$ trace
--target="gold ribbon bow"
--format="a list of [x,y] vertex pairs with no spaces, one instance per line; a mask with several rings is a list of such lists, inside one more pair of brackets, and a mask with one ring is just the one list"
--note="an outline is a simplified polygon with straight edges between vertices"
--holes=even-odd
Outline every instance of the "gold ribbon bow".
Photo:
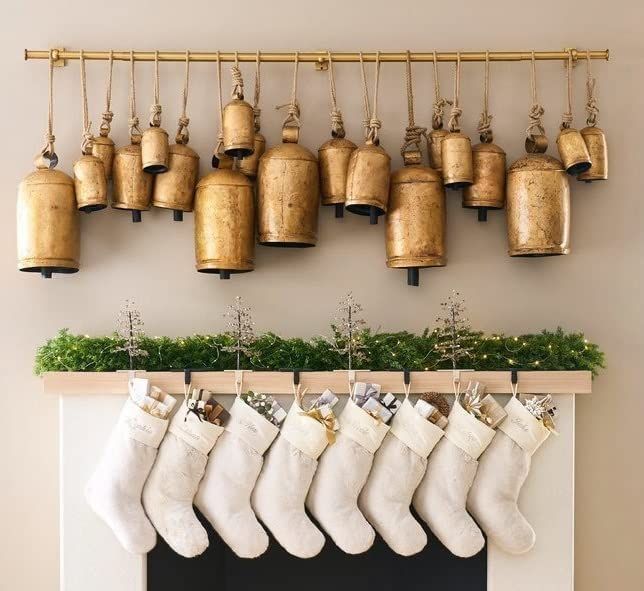
[[334,414],[331,411],[327,416],[323,416],[319,408],[313,408],[308,411],[302,411],[298,414],[310,417],[320,423],[325,427],[327,440],[329,445],[335,444],[336,436],[335,429],[334,429],[336,422]]

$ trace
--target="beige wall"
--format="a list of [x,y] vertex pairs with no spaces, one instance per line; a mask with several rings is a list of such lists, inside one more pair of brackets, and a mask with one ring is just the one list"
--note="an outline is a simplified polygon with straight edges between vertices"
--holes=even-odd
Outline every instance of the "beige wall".
[[[644,580],[641,558],[644,532],[641,419],[644,408],[635,373],[642,359],[642,130],[641,121],[643,48],[640,25],[644,12],[632,2],[566,2],[546,0],[532,7],[520,2],[455,3],[399,2],[188,2],[180,14],[172,2],[32,2],[5,6],[0,44],[4,83],[0,99],[4,133],[0,168],[5,207],[0,223],[2,282],[0,310],[6,334],[0,349],[5,394],[0,515],[0,588],[56,590],[58,577],[57,400],[41,395],[39,381],[30,374],[35,347],[62,327],[96,335],[112,331],[116,311],[125,297],[135,297],[143,311],[148,333],[173,335],[223,329],[222,309],[239,293],[253,306],[258,328],[305,336],[325,332],[338,298],[351,288],[363,303],[372,327],[418,330],[433,321],[439,301],[454,287],[466,296],[475,327],[516,332],[551,328],[582,329],[606,350],[608,367],[594,383],[595,393],[578,401],[577,444],[576,580],[579,590],[636,589]],[[403,273],[384,268],[383,226],[369,227],[364,219],[352,217],[336,223],[330,210],[322,211],[319,248],[303,251],[257,250],[257,272],[225,282],[193,271],[192,217],[177,225],[164,212],[145,213],[143,225],[132,225],[125,215],[110,210],[83,218],[82,273],[46,282],[15,271],[14,189],[40,146],[45,119],[46,63],[22,61],[22,49],[58,46],[73,48],[206,49],[420,49],[556,49],[573,46],[611,49],[611,62],[594,64],[599,80],[600,121],[610,140],[611,178],[607,184],[574,185],[571,256],[544,260],[512,260],[506,256],[504,215],[491,213],[488,225],[478,224],[472,212],[461,209],[456,195],[449,195],[449,265],[443,269],[423,272],[421,289],[406,288]],[[492,109],[497,140],[513,160],[521,153],[528,106],[528,63],[493,65]],[[56,135],[62,170],[68,171],[79,151],[80,121],[78,62],[56,72]],[[216,131],[214,66],[195,65],[190,106],[192,144],[208,162]],[[304,144],[314,149],[328,136],[327,77],[302,65],[300,81]],[[383,66],[381,100],[382,142],[400,166],[399,147],[406,120],[402,66]],[[287,100],[291,69],[278,64],[264,68],[263,123],[269,142],[276,142],[281,116],[272,107]],[[539,63],[540,93],[552,147],[564,103],[563,70],[559,63]],[[358,138],[361,116],[358,66],[337,67],[338,92],[350,137]],[[463,69],[464,130],[474,135],[482,87],[482,65],[466,64]],[[173,130],[178,113],[181,65],[162,65],[162,97],[165,127]],[[119,63],[115,71],[114,134],[119,144],[126,139],[126,67]],[[431,107],[429,66],[416,66],[417,120],[427,122]],[[104,64],[89,63],[88,74],[92,115],[96,123],[102,105]],[[150,64],[139,67],[139,112],[144,120],[151,98]],[[577,123],[582,124],[583,67],[575,73]],[[451,90],[447,65],[442,70],[446,93]],[[246,67],[248,87],[252,88],[251,67]]]

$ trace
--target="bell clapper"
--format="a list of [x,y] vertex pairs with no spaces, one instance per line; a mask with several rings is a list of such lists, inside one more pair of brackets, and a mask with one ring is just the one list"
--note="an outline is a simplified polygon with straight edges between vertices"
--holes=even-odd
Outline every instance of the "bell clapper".
[[133,224],[134,223],[138,223],[142,222],[142,214],[141,210],[131,210],[131,215]]
[[378,217],[379,211],[377,210],[379,209],[374,206],[370,206],[369,211],[370,225],[377,225],[378,223]]
[[417,267],[411,267],[407,269],[407,285],[419,287],[419,275],[420,269]]
[[479,207],[477,208],[478,212],[478,221],[481,222],[487,222],[488,218],[487,214],[488,212],[488,208],[486,207]]
[[182,222],[184,218],[183,217],[183,211],[181,210],[173,210],[173,221],[178,222]]
[[220,280],[229,280],[231,276],[231,272],[229,270],[221,269],[219,271],[219,276]]
[[335,204],[335,218],[344,218],[344,204],[342,203],[339,203]]

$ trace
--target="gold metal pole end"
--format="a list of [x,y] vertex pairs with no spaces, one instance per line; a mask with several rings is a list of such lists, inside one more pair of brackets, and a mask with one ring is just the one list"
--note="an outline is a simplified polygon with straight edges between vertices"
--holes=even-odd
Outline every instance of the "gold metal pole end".
[[605,56],[606,61],[609,61],[610,56],[610,52],[609,49],[607,49],[605,50],[606,58]]

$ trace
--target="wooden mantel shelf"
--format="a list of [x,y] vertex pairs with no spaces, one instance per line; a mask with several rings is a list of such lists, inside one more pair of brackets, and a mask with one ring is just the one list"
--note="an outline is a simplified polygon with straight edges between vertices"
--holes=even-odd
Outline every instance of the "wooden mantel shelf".
[[[128,372],[48,372],[43,377],[44,393],[58,395],[119,394],[127,394]],[[592,390],[592,376],[590,371],[518,371],[519,392],[529,394],[589,394]],[[291,394],[293,390],[293,374],[289,372],[261,371],[243,371],[243,388],[274,394]],[[337,394],[349,394],[348,371],[321,372],[300,372],[300,384],[311,394],[318,394],[328,387]],[[420,371],[411,373],[411,393],[420,393],[430,391],[453,393],[453,373],[449,371]],[[235,372],[223,372],[192,371],[192,386],[205,388],[220,394],[235,394]],[[468,380],[479,381],[486,384],[488,393],[511,393],[511,371],[464,371],[460,373],[461,384],[467,385]],[[381,384],[383,391],[403,393],[403,371],[355,371],[355,381],[366,381]],[[172,394],[184,394],[184,372],[153,372],[137,371],[136,376],[149,378],[151,383]]]

